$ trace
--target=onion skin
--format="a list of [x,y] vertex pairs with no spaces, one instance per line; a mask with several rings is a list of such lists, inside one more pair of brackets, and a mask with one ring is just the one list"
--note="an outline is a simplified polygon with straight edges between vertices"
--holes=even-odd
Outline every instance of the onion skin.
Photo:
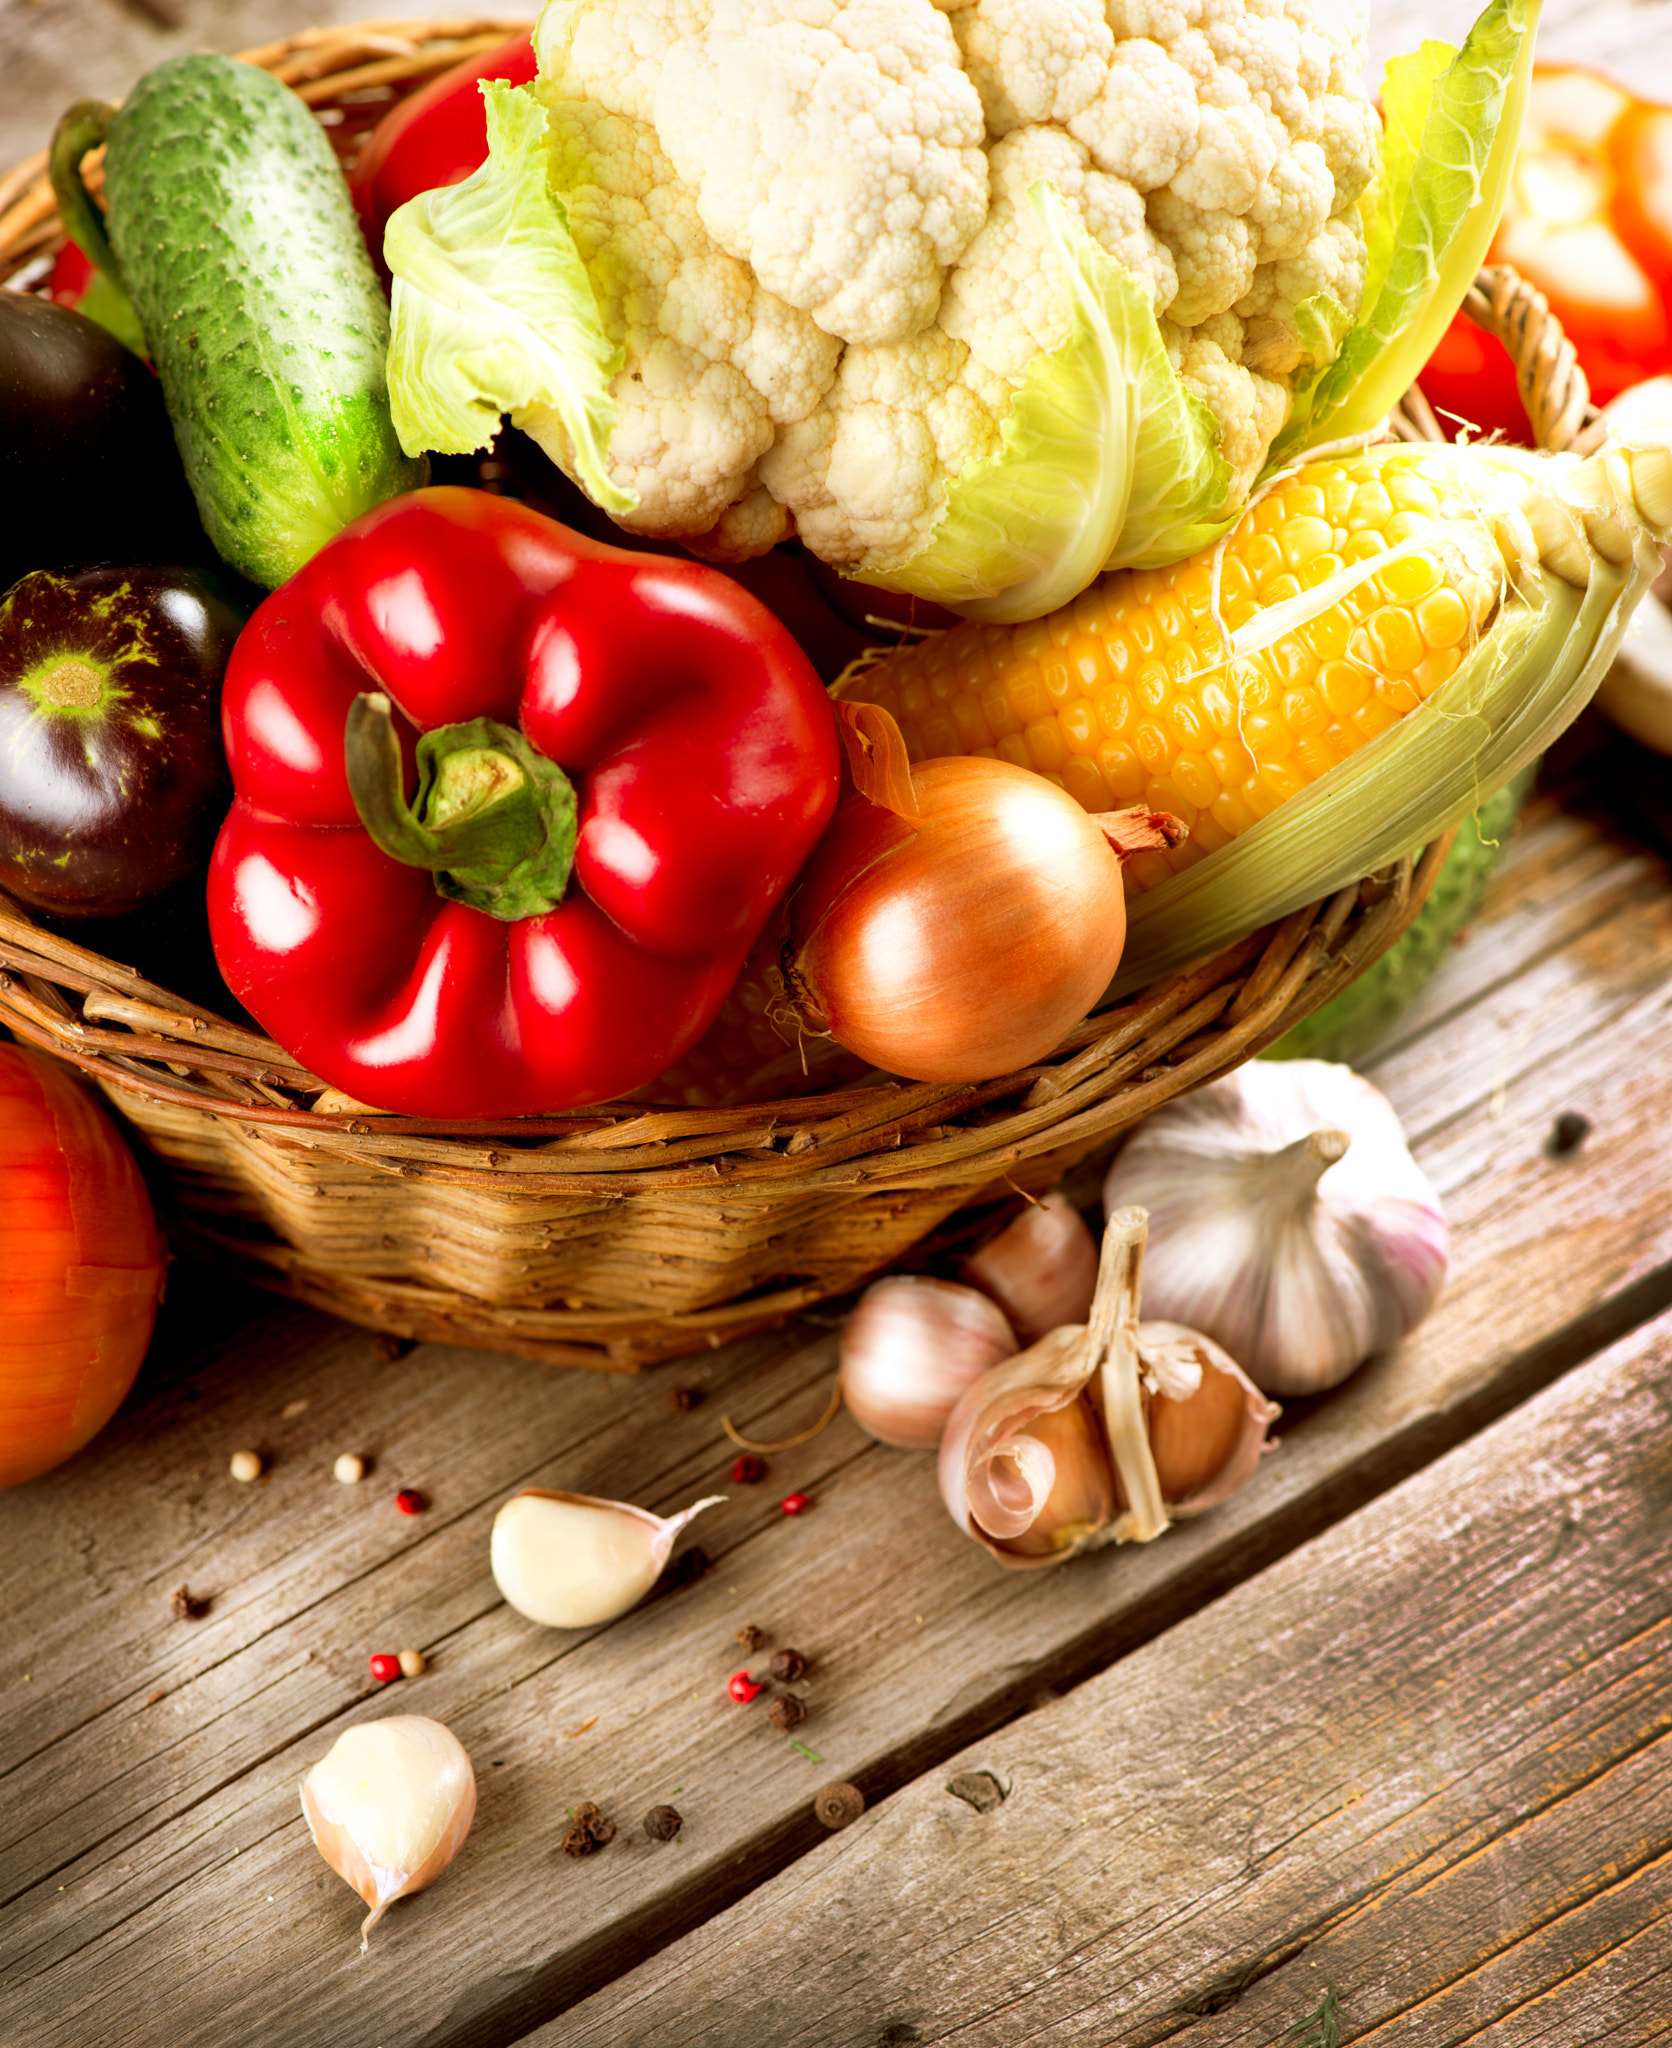
[[109,1420],[129,1391],[145,1354],[162,1290],[166,1256],[137,1165],[109,1119],[71,1075],[43,1057],[18,1047],[0,1044],[0,1487],[14,1486],[50,1470],[77,1452]]
[[1056,784],[1007,762],[975,757],[931,761],[911,770],[920,816],[908,820],[855,794],[842,803],[804,872],[792,906],[785,981],[806,1023],[885,1072],[930,1082],[965,1082],[1006,1074],[1045,1057],[1101,996],[1119,963],[1127,929],[1120,861],[1100,827]]

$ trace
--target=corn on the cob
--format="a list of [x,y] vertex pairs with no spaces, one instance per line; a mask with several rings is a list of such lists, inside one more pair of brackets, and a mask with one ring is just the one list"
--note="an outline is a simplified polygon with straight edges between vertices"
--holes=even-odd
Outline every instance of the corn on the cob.
[[[1062,610],[1019,627],[966,624],[847,672],[838,694],[883,705],[899,721],[912,761],[953,754],[990,754],[1047,775],[1094,812],[1137,803],[1181,817],[1191,836],[1178,850],[1134,855],[1125,868],[1129,896],[1165,881],[1224,845],[1425,701],[1459,668],[1493,618],[1505,585],[1502,557],[1454,459],[1407,448],[1305,466],[1264,495],[1219,547],[1164,569],[1111,573]],[[1235,638],[1260,615],[1383,555],[1387,564],[1262,649],[1238,657]]]

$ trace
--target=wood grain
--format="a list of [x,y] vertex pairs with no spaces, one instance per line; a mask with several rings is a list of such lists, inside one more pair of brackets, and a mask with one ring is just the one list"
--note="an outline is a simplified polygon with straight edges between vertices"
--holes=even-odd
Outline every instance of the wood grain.
[[[1672,2011],[1672,1585],[1662,1569],[1672,1478],[1669,1316],[1105,1675],[924,1777],[734,1909],[530,2039],[525,2048],[725,2048],[750,2039],[815,2048],[888,2042],[1267,2048],[1334,1989],[1347,2041],[1440,2045],[1664,2040]],[[986,1815],[946,1793],[944,1776],[982,1769],[1009,1793]]]
[[[371,1338],[299,1312],[281,1312],[238,1342],[148,1369],[139,1400],[80,1460],[1,1503],[0,1606],[19,1626],[1,1647],[0,2034],[43,2044],[222,2048],[231,2028],[284,2048],[351,2042],[483,2048],[536,2026],[783,1868],[822,1839],[809,1808],[819,1783],[848,1776],[878,1798],[1059,1687],[1093,1674],[1479,1427],[1672,1295],[1672,1223],[1663,1200],[1672,1085],[1662,1059],[1672,968],[1672,891],[1661,863],[1545,803],[1513,846],[1485,914],[1428,999],[1432,1021],[1405,1034],[1378,1071],[1413,1127],[1454,1217],[1457,1254],[1447,1296],[1414,1343],[1299,1420],[1252,1489],[1161,1544],[1018,1584],[954,1534],[922,1462],[868,1446],[848,1419],[779,1459],[762,1488],[729,1487],[720,1413],[770,1440],[814,1420],[829,1384],[830,1341],[809,1325],[626,1384],[431,1346],[384,1361]],[[453,1725],[479,1764],[483,1801],[472,1841],[435,1889],[392,1913],[364,1962],[354,1952],[355,1900],[315,1859],[296,1808],[295,1782],[347,1722],[394,1709],[433,1713]],[[599,1632],[535,1632],[499,1604],[486,1569],[486,1532],[500,1500],[527,1482],[675,1507],[708,1491],[734,1495],[690,1532],[716,1562],[708,1577]],[[723,1691],[747,1619],[814,1656],[804,1754]],[[577,1864],[558,1853],[567,1806],[595,1798],[621,1827],[608,1853]],[[368,1652],[411,1645],[433,1658],[425,1678],[382,1695],[365,1673]],[[1577,1104],[1597,1126],[1578,1155],[1558,1163],[1541,1150],[1552,1116]],[[670,1798],[688,1817],[679,1845],[652,1845],[635,1830],[648,1806]],[[225,1477],[227,1456],[244,1443],[271,1455],[268,1478],[244,1490]],[[170,1620],[167,1595],[183,1581],[215,1602],[201,1623]],[[327,1477],[344,1448],[376,1461],[359,1489]],[[428,1490],[430,1513],[409,1521],[389,1505],[399,1483]],[[674,1379],[705,1386],[705,1405],[674,1415],[663,1396]],[[813,1513],[788,1522],[775,1505],[792,1488],[813,1494]]]

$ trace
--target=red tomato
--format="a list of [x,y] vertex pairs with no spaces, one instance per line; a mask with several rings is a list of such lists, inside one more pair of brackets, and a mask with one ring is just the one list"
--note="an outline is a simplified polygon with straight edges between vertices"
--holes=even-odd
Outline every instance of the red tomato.
[[398,207],[422,192],[461,182],[487,159],[486,118],[478,82],[498,78],[519,85],[532,80],[537,70],[530,32],[524,31],[489,51],[464,61],[397,105],[374,130],[359,155],[350,178],[350,187],[372,257],[383,275],[382,246],[388,219]]

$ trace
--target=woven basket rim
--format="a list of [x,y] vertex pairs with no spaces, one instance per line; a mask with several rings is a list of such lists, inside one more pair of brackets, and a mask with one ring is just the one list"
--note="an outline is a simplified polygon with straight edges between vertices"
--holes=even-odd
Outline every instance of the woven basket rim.
[[[1042,1063],[969,1086],[877,1079],[770,1102],[702,1110],[623,1101],[554,1116],[444,1121],[386,1115],[346,1101],[269,1040],[73,940],[48,931],[0,894],[0,1019],[17,1038],[76,1065],[126,1111],[199,1112],[276,1146],[371,1174],[499,1194],[611,1203],[643,1194],[719,1208],[839,1194],[1002,1189],[1043,1161],[1082,1156],[1160,1104],[1242,1064],[1344,988],[1397,939],[1417,913],[1451,843],[1449,833],[1421,852],[1348,885],[1082,1021]],[[370,92],[395,96],[531,24],[525,16],[378,18],[295,33],[239,54],[286,79],[317,111]],[[464,1339],[576,1362],[635,1362],[781,1320],[835,1289],[802,1283],[655,1320],[688,1340],[632,1349],[636,1311],[486,1308]],[[1498,266],[1481,271],[1464,310],[1508,345],[1541,447],[1587,449],[1602,433],[1575,355],[1539,292]],[[449,1326],[453,1296],[394,1279],[333,1288],[285,1245],[249,1244],[193,1217],[186,1238],[305,1298],[383,1328],[424,1335]],[[0,279],[62,242],[41,150],[0,179]],[[1390,419],[1395,438],[1441,442],[1448,438],[1416,389]],[[587,1332],[580,1349],[556,1340],[572,1325]]]

